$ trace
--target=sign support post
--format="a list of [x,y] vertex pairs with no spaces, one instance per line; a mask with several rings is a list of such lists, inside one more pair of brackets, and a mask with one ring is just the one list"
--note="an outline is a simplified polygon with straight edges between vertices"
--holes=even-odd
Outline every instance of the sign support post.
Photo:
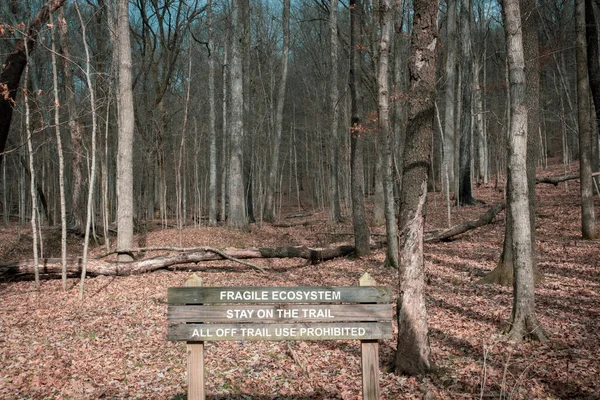
[[[379,377],[379,351],[378,340],[361,340],[361,352],[362,378],[363,400],[377,400],[380,398]],[[376,282],[366,271],[359,280],[359,286],[377,286]]]
[[[204,367],[204,342],[192,341],[187,341],[187,353],[188,359],[187,363],[188,391],[188,400],[205,400]],[[202,286],[202,279],[195,274],[194,274],[185,282],[184,286],[189,287],[197,287]]]

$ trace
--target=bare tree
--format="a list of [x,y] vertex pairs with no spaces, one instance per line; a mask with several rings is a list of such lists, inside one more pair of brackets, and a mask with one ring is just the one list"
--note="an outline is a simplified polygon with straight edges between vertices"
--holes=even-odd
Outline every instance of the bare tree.
[[40,10],[27,28],[25,36],[18,40],[2,65],[0,76],[0,164],[2,161],[9,132],[12,118],[13,108],[17,96],[19,83],[25,67],[29,59],[26,53],[32,53],[40,29],[47,22],[49,15],[62,6],[66,0],[49,0]]
[[471,150],[472,136],[472,109],[471,111],[473,84],[473,61],[471,37],[472,0],[461,0],[460,18],[461,64],[461,99],[460,132],[459,189],[457,205],[471,205],[476,204],[472,194],[471,165],[472,154]]
[[247,229],[248,224],[246,216],[245,196],[243,180],[242,141],[244,134],[244,98],[242,68],[242,53],[241,42],[243,38],[242,32],[243,18],[243,0],[234,0],[232,8],[233,35],[231,49],[230,75],[231,85],[231,112],[230,157],[228,183],[228,197],[229,201],[227,226],[243,230]]
[[453,185],[454,179],[454,148],[455,136],[454,127],[456,106],[455,102],[456,88],[457,62],[457,8],[458,0],[447,0],[447,7],[446,29],[447,51],[445,69],[446,78],[445,87],[444,138],[443,148],[444,150],[443,169],[447,172],[449,182],[448,186]]
[[330,219],[335,222],[339,222],[342,220],[340,208],[340,204],[339,181],[338,177],[339,171],[339,117],[339,104],[338,73],[338,30],[337,26],[338,14],[338,0],[331,0],[330,7],[329,22],[330,44],[330,92],[331,122],[331,165],[330,172],[331,190]]
[[424,209],[426,201],[434,118],[436,57],[437,31],[437,17],[438,1],[415,0],[411,51],[409,60],[410,84],[408,96],[409,114],[402,180],[400,215],[398,226],[399,234],[399,263],[400,267],[398,309],[398,345],[395,358],[395,372],[413,375],[426,373],[431,367],[430,350],[428,334],[427,313],[425,301],[425,284],[423,252]]
[[533,337],[541,340],[545,339],[544,333],[535,315],[535,295],[533,265],[533,254],[531,242],[530,212],[527,176],[527,112],[524,57],[522,35],[520,9],[518,0],[504,0],[503,5],[503,15],[506,39],[506,52],[508,57],[509,75],[511,97],[511,115],[509,131],[509,159],[508,163],[509,179],[507,196],[512,227],[513,262],[515,272],[513,300],[512,322],[508,336],[510,340],[519,342],[525,337]]
[[595,226],[594,204],[593,197],[593,186],[591,164],[591,148],[592,126],[590,112],[590,83],[588,75],[586,36],[585,0],[575,0],[576,49],[577,77],[578,118],[579,136],[580,187],[581,205],[581,221],[582,237],[585,239],[595,239],[597,236]]
[[216,144],[217,140],[216,133],[215,80],[215,57],[214,34],[212,0],[207,0],[208,45],[208,59],[209,75],[208,79],[209,101],[209,126],[210,144],[209,153],[210,157],[209,164],[209,225],[214,227],[217,223],[217,148]]
[[[132,161],[134,124],[134,113],[131,70],[132,64],[131,49],[129,31],[129,13],[128,0],[118,0],[117,33],[118,37],[119,77],[118,107],[119,123],[117,173],[117,249],[127,249],[133,247],[133,165]],[[119,261],[131,261],[131,256],[126,254],[119,254]]]
[[378,84],[379,139],[381,144],[382,156],[383,190],[384,199],[387,242],[387,248],[385,264],[397,268],[398,266],[398,245],[397,230],[393,191],[391,145],[393,132],[391,128],[389,100],[389,66],[391,23],[392,15],[389,0],[382,0],[380,6],[380,31]]
[[282,134],[283,116],[288,70],[288,60],[290,37],[290,28],[289,24],[290,16],[290,0],[284,0],[283,15],[283,40],[281,66],[282,66],[281,79],[279,83],[279,87],[275,120],[273,151],[270,168],[266,196],[264,220],[268,222],[274,222],[275,214],[274,198],[276,187]]
[[354,234],[356,251],[359,256],[369,255],[370,251],[370,232],[366,220],[364,200],[364,171],[363,152],[365,131],[362,122],[362,104],[363,100],[361,91],[362,71],[362,57],[363,45],[361,37],[363,6],[361,0],[350,0],[350,21],[351,25],[350,46],[350,85],[352,105],[352,111],[350,132],[351,138],[351,188]]

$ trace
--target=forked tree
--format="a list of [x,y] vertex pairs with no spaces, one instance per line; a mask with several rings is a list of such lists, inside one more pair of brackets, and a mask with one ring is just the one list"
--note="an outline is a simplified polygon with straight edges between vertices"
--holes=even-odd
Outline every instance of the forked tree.
[[436,90],[436,46],[438,37],[437,24],[438,1],[415,0],[413,26],[409,64],[410,82],[408,96],[409,113],[400,198],[400,216],[398,225],[399,237],[399,262],[400,268],[399,281],[398,316],[398,344],[395,360],[395,372],[413,375],[426,373],[431,367],[430,350],[428,334],[427,313],[425,301],[425,290],[423,246],[424,216],[423,212],[426,202],[434,118],[434,109]]

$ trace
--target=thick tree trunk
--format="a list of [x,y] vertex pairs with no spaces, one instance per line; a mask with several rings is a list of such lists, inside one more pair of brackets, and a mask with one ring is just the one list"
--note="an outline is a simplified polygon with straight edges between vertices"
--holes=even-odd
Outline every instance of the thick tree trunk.
[[[132,61],[129,31],[129,0],[120,0],[118,4],[117,29],[118,40],[119,72],[118,108],[119,124],[117,170],[117,249],[131,248],[133,244],[133,159],[134,113],[131,70],[132,66]],[[131,261],[130,257],[125,254],[119,254],[119,261]]]
[[505,0],[503,4],[503,12],[506,40],[506,49],[508,57],[511,100],[511,119],[509,131],[509,176],[508,197],[509,209],[512,225],[513,260],[515,275],[514,283],[512,321],[508,336],[510,340],[519,342],[525,337],[531,337],[539,339],[545,339],[544,333],[535,315],[535,295],[533,265],[533,252],[531,244],[531,232],[529,212],[529,198],[527,176],[527,110],[524,59],[520,13],[518,0]]
[[244,132],[244,122],[243,118],[244,105],[242,67],[242,53],[241,42],[243,38],[242,32],[243,16],[243,0],[237,0],[233,2],[232,12],[233,34],[231,50],[230,76],[231,86],[231,115],[230,156],[228,180],[228,197],[229,201],[227,223],[229,227],[242,230],[246,230],[248,226],[246,215],[245,197],[243,179],[242,143]]
[[83,212],[84,206],[81,195],[83,187],[82,166],[83,152],[82,148],[83,132],[83,128],[77,116],[77,109],[75,94],[75,85],[73,77],[73,71],[71,51],[69,36],[68,25],[64,15],[64,8],[59,8],[57,22],[59,34],[61,52],[63,57],[62,63],[63,69],[63,84],[66,95],[66,105],[68,117],[68,124],[71,143],[71,162],[72,176],[69,218],[69,224],[71,228],[79,231],[83,231]]
[[214,34],[213,21],[212,0],[207,0],[207,6],[208,28],[208,49],[209,53],[208,57],[209,71],[208,83],[209,97],[209,135],[210,139],[209,156],[209,188],[208,192],[209,212],[209,226],[215,226],[217,223],[217,163],[216,112],[215,101],[216,103],[215,90],[215,57]]
[[456,88],[457,62],[457,0],[447,0],[447,23],[446,27],[447,35],[447,55],[445,67],[446,80],[445,89],[445,96],[444,141],[443,145],[444,153],[443,168],[448,174],[449,185],[454,185],[454,166],[455,120],[455,110],[456,106],[455,102]]
[[437,26],[438,1],[415,0],[411,53],[409,61],[410,85],[408,96],[409,114],[403,171],[399,225],[399,263],[400,267],[399,282],[398,317],[398,344],[395,360],[395,372],[413,375],[426,373],[431,367],[431,353],[428,336],[427,312],[425,301],[425,290],[423,248],[424,207],[426,202],[428,174],[430,166],[431,140],[433,133],[435,90]]
[[458,205],[472,205],[476,203],[472,193],[471,167],[472,119],[472,114],[471,110],[473,85],[473,61],[471,39],[471,18],[472,0],[461,0],[460,20],[461,30],[461,96],[460,133],[459,188]]
[[330,211],[330,219],[335,222],[341,222],[340,198],[339,183],[338,175],[340,166],[339,165],[339,111],[338,68],[338,33],[337,28],[338,0],[331,0],[330,7],[330,19],[329,23],[330,39],[330,96],[331,118],[331,161],[330,174],[331,188]]
[[279,87],[275,120],[275,135],[273,145],[273,151],[269,173],[268,185],[266,193],[265,209],[264,220],[273,223],[275,219],[275,194],[279,164],[279,159],[283,126],[283,116],[288,70],[288,60],[290,36],[290,29],[289,25],[290,15],[290,0],[284,0],[283,15],[283,36],[282,59],[281,64],[282,66],[281,79],[279,83]]
[[[301,247],[257,248],[238,249],[230,248],[222,250],[203,248],[142,260],[138,260],[126,263],[115,262],[98,259],[88,260],[87,274],[91,276],[105,275],[112,276],[122,276],[137,275],[163,269],[177,270],[182,263],[187,265],[181,269],[190,270],[197,270],[206,269],[208,266],[188,265],[201,262],[232,259],[291,258],[300,258],[305,259],[315,264],[335,258],[349,256],[354,252],[354,246],[343,246],[328,248],[311,248]],[[5,281],[12,279],[27,279],[34,273],[33,261],[29,260],[20,262],[0,265],[0,279]],[[62,268],[60,259],[42,259],[40,266],[40,273],[46,277],[60,277]],[[68,259],[67,273],[72,274],[80,274],[82,267],[82,259]],[[157,251],[166,248],[128,249],[138,251],[146,250]]]
[[363,100],[361,90],[362,72],[361,74],[362,47],[361,32],[363,8],[361,0],[350,0],[351,33],[350,68],[350,83],[352,106],[351,127],[350,131],[351,137],[351,191],[353,215],[353,223],[355,235],[355,245],[358,257],[370,254],[370,232],[366,220],[366,215],[364,201],[364,167],[363,158],[364,136],[365,132],[362,123],[362,104]]
[[28,61],[28,55],[33,51],[39,30],[48,21],[49,15],[62,6],[66,0],[49,0],[40,10],[27,28],[27,44],[24,38],[18,40],[2,65],[2,69],[0,73],[0,163],[2,163],[3,157],[12,119],[13,108],[15,104],[17,96],[19,83],[25,67]]
[[578,116],[579,136],[580,187],[581,205],[581,221],[582,237],[585,239],[596,239],[596,234],[593,195],[593,186],[591,164],[591,148],[592,126],[590,116],[590,105],[589,101],[590,93],[590,83],[588,75],[586,37],[585,4],[584,0],[575,0],[576,49],[577,77]]
[[[596,128],[592,130],[591,140],[592,144],[592,171],[597,171],[599,166],[598,141],[598,131],[600,128],[600,51],[598,41],[598,29],[594,12],[594,8],[592,4],[592,0],[585,0],[586,33],[588,70],[590,85],[594,106],[594,116],[595,120],[593,126]],[[594,181],[598,182],[597,177]],[[596,4],[600,3],[596,0]]]

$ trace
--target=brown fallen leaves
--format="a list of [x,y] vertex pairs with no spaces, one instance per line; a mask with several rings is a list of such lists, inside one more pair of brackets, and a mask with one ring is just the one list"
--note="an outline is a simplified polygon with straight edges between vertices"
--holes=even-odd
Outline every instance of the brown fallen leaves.
[[[597,398],[600,388],[600,272],[598,243],[579,240],[578,188],[572,180],[566,192],[564,186],[538,185],[537,234],[540,266],[546,277],[536,294],[538,315],[550,337],[550,344],[526,343],[515,349],[503,342],[501,334],[511,314],[512,288],[475,285],[480,276],[494,267],[500,255],[504,225],[501,221],[467,233],[453,242],[426,245],[426,268],[431,344],[437,370],[426,377],[402,377],[383,371],[381,375],[382,399],[392,399],[509,397],[514,398]],[[59,280],[43,282],[38,293],[31,282],[0,283],[0,398],[131,399],[182,399],[186,391],[185,344],[166,342],[166,291],[169,286],[181,286],[188,276],[184,265],[181,272],[163,272],[131,277],[88,279],[84,303],[77,302],[76,280],[70,280],[70,292],[62,293]],[[360,399],[361,391],[359,342],[347,341],[317,342],[213,342],[206,344],[206,376],[209,399]],[[397,285],[397,272],[380,266],[386,256],[382,248],[363,260],[336,259],[312,267],[303,260],[258,260],[268,273],[262,274],[221,261],[206,263],[205,271],[197,272],[207,286],[266,285],[355,285],[365,269],[382,285]],[[218,228],[185,229],[183,246],[226,246],[337,245],[350,238],[331,234],[350,231],[348,226],[327,224],[324,213],[285,222],[317,221],[295,227],[254,226],[249,234]],[[431,194],[426,229],[444,228],[445,214],[442,196]],[[13,261],[15,249],[24,245],[11,235],[16,231],[0,230],[4,245],[0,250],[3,261]],[[148,232],[146,246],[177,244],[178,236],[175,230]],[[479,216],[489,205],[453,209],[453,221],[460,222]],[[475,190],[476,196],[490,204],[501,200],[502,194],[489,185]],[[396,340],[381,341],[380,352],[383,366],[393,360]]]

